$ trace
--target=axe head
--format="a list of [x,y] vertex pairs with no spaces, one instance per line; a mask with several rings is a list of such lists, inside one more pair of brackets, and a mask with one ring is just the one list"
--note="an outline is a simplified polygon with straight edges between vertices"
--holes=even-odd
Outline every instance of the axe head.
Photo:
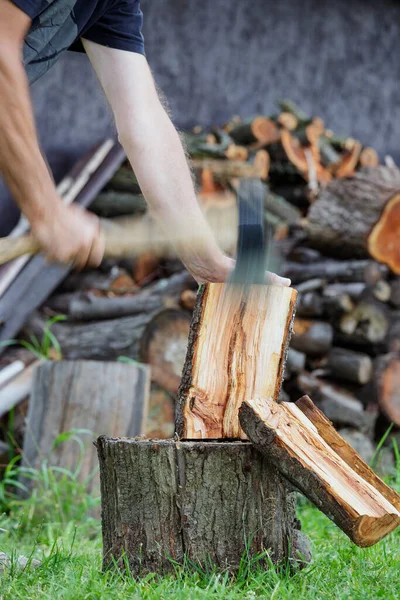
[[248,285],[265,283],[265,273],[267,266],[267,254],[268,240],[266,240],[266,233],[264,227],[264,206],[265,188],[262,182],[258,179],[241,179],[238,190],[238,207],[239,221],[236,266],[230,279],[231,283]]

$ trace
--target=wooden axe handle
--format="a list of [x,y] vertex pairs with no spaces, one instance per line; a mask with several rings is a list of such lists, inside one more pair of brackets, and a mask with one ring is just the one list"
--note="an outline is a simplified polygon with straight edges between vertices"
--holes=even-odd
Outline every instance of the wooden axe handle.
[[[142,217],[109,220],[102,220],[102,234],[105,238],[105,258],[121,258],[138,256],[144,252],[151,251],[156,255],[166,257],[177,255],[171,243],[154,221],[146,216]],[[37,254],[41,249],[39,242],[31,235],[23,235],[25,236],[0,238],[0,265],[26,254]],[[220,220],[211,219],[214,232],[222,248],[228,251],[235,243],[237,233],[236,224],[228,223],[222,229]],[[201,252],[202,240],[195,237],[197,232],[193,232],[193,236],[190,237],[190,244]]]

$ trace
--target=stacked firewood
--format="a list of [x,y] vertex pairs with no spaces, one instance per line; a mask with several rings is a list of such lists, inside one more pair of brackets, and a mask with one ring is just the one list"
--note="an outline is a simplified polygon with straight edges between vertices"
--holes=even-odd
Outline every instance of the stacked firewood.
[[[400,381],[400,257],[397,239],[398,203],[400,199],[400,172],[392,163],[380,167],[377,152],[354,139],[337,136],[325,126],[320,118],[308,116],[289,102],[282,102],[276,115],[257,117],[244,121],[236,117],[223,126],[206,130],[198,126],[183,136],[193,163],[200,204],[208,210],[223,212],[235,208],[238,178],[257,177],[265,183],[265,219],[280,258],[279,272],[291,278],[293,287],[299,291],[294,331],[288,357],[282,399],[297,400],[302,393],[308,394],[368,461],[374,452],[373,443],[385,430],[391,421],[400,427],[400,396],[397,391]],[[60,345],[63,358],[113,360],[123,356],[149,363],[152,368],[152,387],[147,434],[166,438],[173,433],[174,399],[178,389],[185,355],[191,315],[196,299],[197,286],[179,262],[145,253],[137,260],[105,261],[99,270],[70,275],[28,322],[27,330],[41,332],[47,319],[55,314],[64,313],[68,320],[53,324],[52,330]],[[132,169],[125,162],[90,206],[101,218],[146,213],[146,204]]]

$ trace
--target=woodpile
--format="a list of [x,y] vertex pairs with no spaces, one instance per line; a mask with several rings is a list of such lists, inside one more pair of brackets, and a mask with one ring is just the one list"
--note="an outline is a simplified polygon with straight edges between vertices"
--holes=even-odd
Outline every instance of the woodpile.
[[[198,127],[183,136],[192,160],[200,204],[221,223],[235,205],[239,177],[259,177],[265,184],[264,218],[273,234],[275,248],[280,257],[278,272],[290,278],[297,293],[297,306],[280,399],[296,401],[302,394],[308,394],[348,440],[368,448],[363,457],[371,459],[374,444],[391,421],[400,427],[400,408],[398,394],[400,351],[400,258],[398,249],[400,172],[395,166],[380,165],[376,151],[354,139],[334,135],[318,117],[307,116],[290,102],[281,102],[277,114],[244,120],[236,117],[223,126],[206,129]],[[191,317],[195,308],[197,285],[173,256],[159,256],[145,250],[136,260],[109,259],[96,271],[69,274],[60,285],[58,272],[49,287],[41,308],[30,313],[24,332],[42,333],[47,318],[62,313],[68,320],[53,324],[52,331],[60,344],[63,358],[113,361],[123,356],[150,364],[152,383],[147,431],[165,437],[173,431],[174,400],[180,386]],[[116,165],[90,207],[103,218],[131,216],[147,220],[146,205],[136,178],[128,164]],[[14,321],[17,287],[0,299],[0,319],[4,320],[6,337],[14,337],[24,323]],[[12,380],[0,381],[0,410],[4,393],[10,394],[3,406],[15,406],[20,402],[11,395]],[[25,287],[36,297],[41,297],[31,284],[34,277],[33,265],[41,258],[36,256],[24,269],[31,278]],[[17,358],[15,352],[5,349],[0,367],[6,367]],[[189,379],[179,393],[180,403],[190,389]],[[197,395],[194,406],[206,409]],[[25,369],[14,376],[21,379]],[[242,428],[236,423],[235,434]]]

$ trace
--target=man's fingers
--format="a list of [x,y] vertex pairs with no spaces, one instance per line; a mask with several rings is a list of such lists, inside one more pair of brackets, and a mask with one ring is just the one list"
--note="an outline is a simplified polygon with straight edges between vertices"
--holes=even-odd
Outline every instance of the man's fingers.
[[267,271],[265,274],[265,280],[266,284],[273,285],[279,285],[283,286],[290,287],[291,283],[291,280],[287,278],[280,277],[280,276],[274,273]]
[[105,247],[105,239],[99,230],[98,236],[94,240],[90,252],[87,262],[87,266],[89,266],[93,268],[97,268],[101,263],[104,257]]

